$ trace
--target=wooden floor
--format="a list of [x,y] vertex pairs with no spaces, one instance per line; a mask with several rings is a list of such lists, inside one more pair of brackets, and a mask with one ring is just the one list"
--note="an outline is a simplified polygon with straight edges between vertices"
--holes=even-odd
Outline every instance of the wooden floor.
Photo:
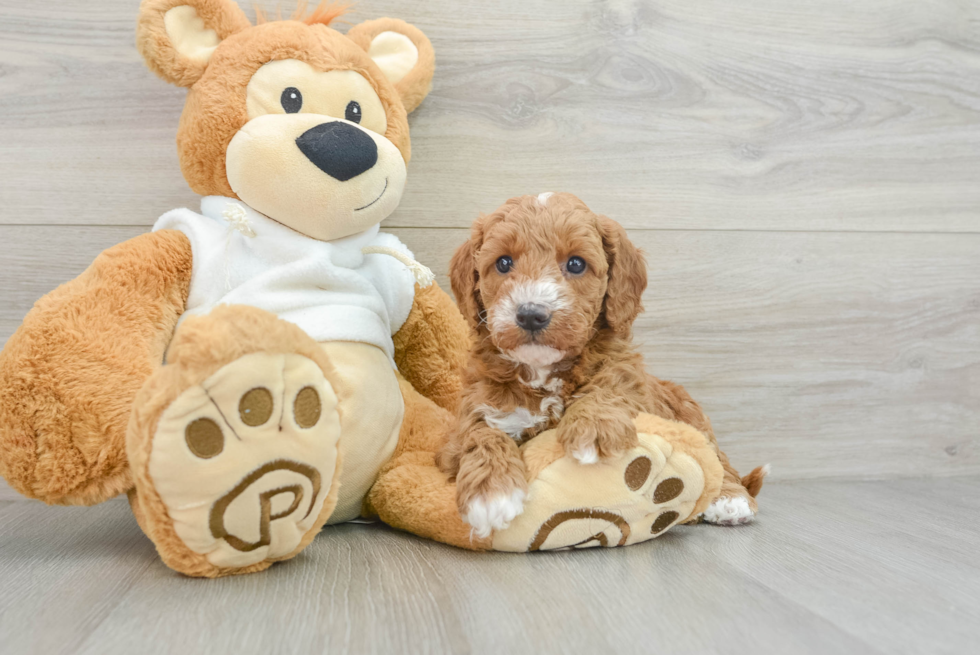
[[[683,383],[704,406],[736,467],[774,464],[758,524],[739,529],[685,528],[630,549],[528,556],[468,554],[374,526],[328,528],[300,558],[263,574],[215,582],[191,581],[166,570],[120,500],[90,509],[48,508],[21,500],[0,480],[0,653],[294,652],[662,653],[968,653],[980,644],[980,540],[975,499],[980,491],[980,2],[964,0],[502,0],[360,0],[350,22],[389,15],[407,19],[430,35],[438,59],[433,91],[411,118],[413,156],[402,204],[385,224],[445,281],[449,258],[473,219],[514,195],[566,189],[623,224],[648,255],[651,280],[636,333],[653,373]],[[0,345],[39,297],[82,271],[102,249],[144,232],[166,210],[200,203],[179,174],[174,138],[185,93],[148,73],[133,46],[137,0],[0,0]]]
[[468,553],[375,526],[350,525],[328,528],[298,558],[257,575],[211,581],[184,578],[163,567],[123,502],[114,501],[95,508],[49,508],[26,500],[0,504],[0,653],[31,653],[295,653],[625,653],[835,653],[970,653],[980,641],[980,524],[976,519],[977,477],[936,480],[777,483],[763,490],[763,512],[756,524],[737,528],[683,526],[656,540],[627,548],[527,555]]

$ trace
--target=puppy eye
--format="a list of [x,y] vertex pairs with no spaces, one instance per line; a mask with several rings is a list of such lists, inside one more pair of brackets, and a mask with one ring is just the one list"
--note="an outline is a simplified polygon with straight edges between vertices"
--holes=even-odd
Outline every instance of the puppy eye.
[[281,105],[286,113],[296,113],[300,111],[303,102],[301,93],[296,87],[288,87],[282,92],[280,100]]
[[348,103],[345,112],[345,119],[355,123],[360,123],[362,116],[362,112],[361,107],[357,101],[352,101]]
[[566,271],[571,274],[576,275],[582,274],[586,269],[587,266],[585,260],[578,256],[574,256],[569,258],[566,264]]
[[499,273],[504,274],[508,273],[513,266],[513,259],[509,256],[501,256],[496,262],[496,268]]

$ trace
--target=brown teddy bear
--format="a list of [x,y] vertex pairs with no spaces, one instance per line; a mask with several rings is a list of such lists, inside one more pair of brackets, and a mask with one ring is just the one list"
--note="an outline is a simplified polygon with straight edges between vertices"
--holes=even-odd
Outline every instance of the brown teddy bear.
[[[127,492],[135,516],[167,565],[189,575],[210,577],[256,571],[301,552],[323,525],[371,515],[420,535],[472,549],[532,550],[595,544],[616,545],[651,538],[657,531],[625,528],[675,509],[686,518],[702,512],[720,486],[721,468],[702,435],[688,426],[640,416],[641,448],[587,471],[539,438],[526,457],[532,489],[524,517],[508,530],[484,539],[472,538],[456,509],[453,486],[435,466],[433,456],[452,419],[470,338],[464,318],[402,243],[377,228],[400,202],[410,150],[407,116],[428,94],[435,62],[431,43],[417,28],[390,17],[358,24],[343,35],[327,26],[340,12],[324,5],[306,17],[251,24],[233,0],[143,0],[136,42],[149,67],[170,83],[189,88],[176,139],[181,167],[190,186],[203,196],[200,212],[178,209],[162,216],[151,232],[104,251],[83,274],[39,300],[0,355],[0,472],[20,493],[54,504],[94,504]],[[685,495],[658,504],[652,491],[668,476],[684,481]],[[635,460],[651,462],[638,477]]]

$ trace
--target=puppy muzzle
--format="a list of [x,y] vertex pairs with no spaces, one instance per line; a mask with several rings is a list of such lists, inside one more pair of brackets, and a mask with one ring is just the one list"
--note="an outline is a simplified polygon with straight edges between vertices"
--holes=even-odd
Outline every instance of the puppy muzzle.
[[537,333],[547,328],[551,321],[552,315],[548,308],[540,304],[532,303],[525,303],[518,307],[515,317],[515,321],[518,326],[524,330],[531,333]]

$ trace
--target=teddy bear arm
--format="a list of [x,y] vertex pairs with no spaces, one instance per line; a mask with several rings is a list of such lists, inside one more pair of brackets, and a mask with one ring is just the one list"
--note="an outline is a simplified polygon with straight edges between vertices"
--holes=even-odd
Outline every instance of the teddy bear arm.
[[161,231],[142,235],[104,251],[82,275],[61,286],[38,301],[0,354],[0,473],[20,493],[53,504],[96,504],[123,492],[132,485],[125,452],[125,436],[133,398],[151,372],[160,365],[178,319],[185,306],[191,275],[191,244],[181,232]]
[[453,301],[442,289],[435,285],[424,288],[417,287],[413,307],[407,320],[394,336],[395,360],[399,371],[417,391],[443,408],[455,412],[461,388],[461,373],[470,348],[470,333],[464,319]]

